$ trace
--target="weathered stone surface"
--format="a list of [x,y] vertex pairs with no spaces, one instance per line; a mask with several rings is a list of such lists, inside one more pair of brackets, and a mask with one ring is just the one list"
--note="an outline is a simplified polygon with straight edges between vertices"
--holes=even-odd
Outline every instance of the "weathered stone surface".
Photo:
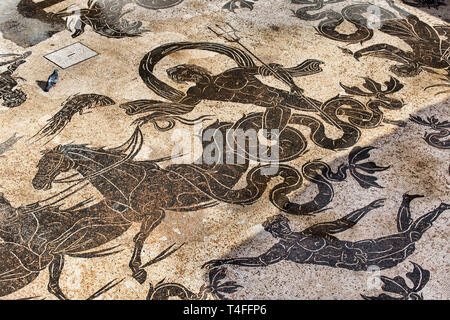
[[[58,289],[48,292],[49,266],[58,269],[59,256],[65,258],[59,284],[67,299],[84,299],[112,280],[115,285],[97,299],[130,299],[165,298],[164,289],[177,283],[181,298],[218,299],[222,293],[229,299],[360,299],[385,293],[380,286],[373,286],[373,276],[404,277],[413,270],[413,262],[431,274],[420,293],[424,299],[449,299],[449,211],[435,217],[430,228],[408,223],[406,205],[400,219],[403,230],[397,229],[398,213],[404,194],[425,196],[411,201],[411,217],[414,221],[449,202],[449,175],[449,6],[417,8],[395,0],[396,9],[383,0],[372,8],[363,1],[316,1],[306,4],[270,0],[236,1],[224,9],[226,0],[187,0],[161,4],[169,7],[153,10],[143,1],[120,0],[112,7],[107,0],[90,1],[82,0],[46,1],[40,8],[24,1],[6,0],[0,4],[9,10],[0,17],[0,143],[0,190],[4,198],[0,204],[0,296],[4,299],[63,297]],[[258,173],[258,158],[245,168],[236,166],[174,165],[178,158],[144,166],[142,161],[174,156],[181,146],[193,145],[183,157],[192,163],[202,152],[199,131],[215,124],[229,122],[228,127],[282,129],[280,173],[270,179]],[[68,187],[69,183],[47,183],[76,173],[74,164],[91,151],[96,153],[89,177],[71,191],[88,182],[86,186],[61,202],[61,208],[24,207],[47,199]],[[60,71],[58,83],[47,92],[43,91],[49,75],[58,67],[43,57],[78,41],[99,55]],[[279,214],[288,219],[291,230],[297,233],[320,223],[334,221],[381,198],[359,222],[356,214],[338,226],[339,234],[331,229],[289,234],[277,239],[270,234],[267,219]],[[175,253],[145,268],[146,278],[138,264],[132,272],[129,266],[139,229],[149,225],[141,253],[143,265],[175,242]],[[257,67],[225,56],[224,51],[235,57],[243,49],[210,31],[218,26],[235,28],[241,43],[252,52],[247,54]],[[273,265],[268,258],[209,269],[201,267],[210,260],[261,256],[280,240],[284,246],[271,250]],[[83,259],[76,255],[110,248],[113,255]],[[178,43],[176,52],[161,51],[164,58],[156,63],[156,49],[170,43]],[[395,234],[403,236],[402,241],[361,243],[365,239],[374,239]],[[132,138],[131,148],[120,154],[110,150]],[[139,124],[143,144],[134,159],[123,159],[131,149],[139,149]],[[220,292],[220,284],[230,280],[239,286],[228,292]],[[347,176],[326,175],[327,165],[335,172],[342,163]],[[379,252],[393,248],[402,254],[381,259]],[[320,22],[332,22],[338,17],[348,18],[334,29]],[[5,274],[21,264],[28,266],[10,279]],[[72,170],[53,177],[49,169],[61,170],[66,163]],[[379,14],[383,19],[364,21],[365,12]],[[67,209],[87,199],[83,212]],[[250,182],[257,184],[255,190],[237,193]],[[153,79],[159,79],[179,92],[171,91]],[[319,195],[315,204],[299,207],[295,205],[309,202]],[[159,130],[153,124],[163,127],[173,124],[172,130]],[[216,291],[201,290],[202,285],[215,287]],[[197,45],[185,43],[205,42],[219,45]],[[210,276],[223,271],[212,284]],[[272,228],[280,227],[279,220],[272,220]],[[175,69],[183,64],[200,66]],[[190,126],[190,119],[204,120]],[[288,86],[291,77],[298,88]],[[283,187],[290,187],[286,199]],[[297,11],[312,6],[312,11]],[[424,280],[412,277],[416,284]],[[50,204],[55,198],[39,204]]]

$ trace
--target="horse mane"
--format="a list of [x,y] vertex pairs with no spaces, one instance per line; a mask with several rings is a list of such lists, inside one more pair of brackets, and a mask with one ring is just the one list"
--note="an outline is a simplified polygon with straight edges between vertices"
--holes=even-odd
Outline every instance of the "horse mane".
[[[65,203],[54,204],[44,205],[40,205],[39,202],[33,203],[26,205],[21,206],[17,208],[20,213],[36,213],[41,211],[48,212],[50,211],[60,213],[76,213],[82,210],[89,204],[93,202],[93,198],[88,199],[80,201],[73,205],[64,209],[60,208],[65,206]],[[15,208],[12,205],[11,208]]]
[[[131,137],[124,143],[118,147],[108,148],[104,146],[100,147],[93,147],[87,144],[78,144],[70,143],[62,145],[59,145],[54,149],[45,151],[44,154],[51,151],[56,150],[67,156],[71,159],[73,159],[71,154],[83,154],[102,153],[106,155],[118,157],[123,158],[118,161],[132,161],[142,148],[143,143],[143,139],[142,132],[138,126]],[[153,164],[163,162],[172,159],[172,157],[162,157],[154,160],[138,161],[141,163]]]
[[121,156],[125,156],[128,155],[120,150],[114,149],[109,149],[104,146],[98,147],[94,147],[87,144],[77,144],[69,143],[64,145],[60,145],[60,151],[64,154],[68,154],[69,152],[73,152],[74,150],[78,150],[82,152],[88,152],[86,153],[92,152],[92,151],[105,153],[111,155]]

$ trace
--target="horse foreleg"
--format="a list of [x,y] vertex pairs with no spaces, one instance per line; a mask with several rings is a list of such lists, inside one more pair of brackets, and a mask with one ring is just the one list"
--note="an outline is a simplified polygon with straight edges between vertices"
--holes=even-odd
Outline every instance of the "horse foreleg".
[[50,277],[49,275],[48,291],[57,297],[58,299],[63,300],[67,300],[67,298],[63,292],[62,291],[59,285],[60,276],[62,272],[64,265],[64,256],[62,255],[57,255],[51,263],[50,263],[49,267],[49,271]]
[[142,263],[141,258],[142,249],[145,242],[151,231],[157,227],[161,223],[165,216],[165,211],[161,209],[146,217],[143,222],[141,226],[140,232],[135,235],[134,241],[135,245],[132,257],[129,265],[132,271],[132,275],[140,284],[144,283],[147,277],[146,271],[141,267]]

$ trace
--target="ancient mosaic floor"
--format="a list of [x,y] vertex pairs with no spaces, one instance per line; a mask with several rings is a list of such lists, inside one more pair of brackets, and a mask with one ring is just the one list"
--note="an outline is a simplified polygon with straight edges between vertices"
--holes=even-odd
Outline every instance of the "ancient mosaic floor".
[[121,0],[1,0],[0,9],[0,297],[8,299],[450,299],[449,235],[450,61],[450,7],[445,0]]

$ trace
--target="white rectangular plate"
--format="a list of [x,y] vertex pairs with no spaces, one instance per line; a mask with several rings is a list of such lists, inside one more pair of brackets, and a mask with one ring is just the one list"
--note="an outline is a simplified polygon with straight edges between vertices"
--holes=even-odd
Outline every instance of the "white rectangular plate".
[[89,59],[99,54],[98,53],[82,44],[78,42],[73,44],[53,52],[44,57],[62,69],[66,69],[74,65]]

